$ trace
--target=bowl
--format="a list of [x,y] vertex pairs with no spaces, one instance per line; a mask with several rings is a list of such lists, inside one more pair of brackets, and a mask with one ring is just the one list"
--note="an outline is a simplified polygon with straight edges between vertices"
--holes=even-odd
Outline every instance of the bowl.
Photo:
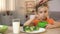
[[0,33],[3,33],[7,31],[8,27],[7,25],[0,25]]

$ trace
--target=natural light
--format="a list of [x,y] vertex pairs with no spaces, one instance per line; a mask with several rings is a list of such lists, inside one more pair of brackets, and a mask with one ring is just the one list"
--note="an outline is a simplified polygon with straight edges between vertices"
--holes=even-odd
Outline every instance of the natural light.
[[7,0],[9,1],[5,0],[0,0],[0,11],[4,11],[8,10],[13,11],[15,8],[15,0]]
[[6,9],[6,0],[0,0],[0,11],[5,11]]

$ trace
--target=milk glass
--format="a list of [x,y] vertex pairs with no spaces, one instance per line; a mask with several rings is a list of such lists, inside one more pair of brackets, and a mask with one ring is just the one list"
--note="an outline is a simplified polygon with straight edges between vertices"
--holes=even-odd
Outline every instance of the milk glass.
[[14,19],[12,20],[13,32],[15,34],[19,34],[20,30],[20,19]]

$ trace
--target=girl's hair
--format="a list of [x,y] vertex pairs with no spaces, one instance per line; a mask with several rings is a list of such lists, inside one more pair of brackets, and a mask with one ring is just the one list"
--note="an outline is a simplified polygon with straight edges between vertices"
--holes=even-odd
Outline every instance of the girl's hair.
[[46,3],[42,4],[36,5],[35,10],[36,8],[36,12],[38,12],[38,8],[41,7],[47,7],[48,9],[48,5],[49,4]]

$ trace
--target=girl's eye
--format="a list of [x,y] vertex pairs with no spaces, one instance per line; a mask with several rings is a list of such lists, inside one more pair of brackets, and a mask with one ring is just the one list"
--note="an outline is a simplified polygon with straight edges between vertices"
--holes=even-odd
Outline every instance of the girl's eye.
[[47,11],[44,11],[44,13],[47,13]]

